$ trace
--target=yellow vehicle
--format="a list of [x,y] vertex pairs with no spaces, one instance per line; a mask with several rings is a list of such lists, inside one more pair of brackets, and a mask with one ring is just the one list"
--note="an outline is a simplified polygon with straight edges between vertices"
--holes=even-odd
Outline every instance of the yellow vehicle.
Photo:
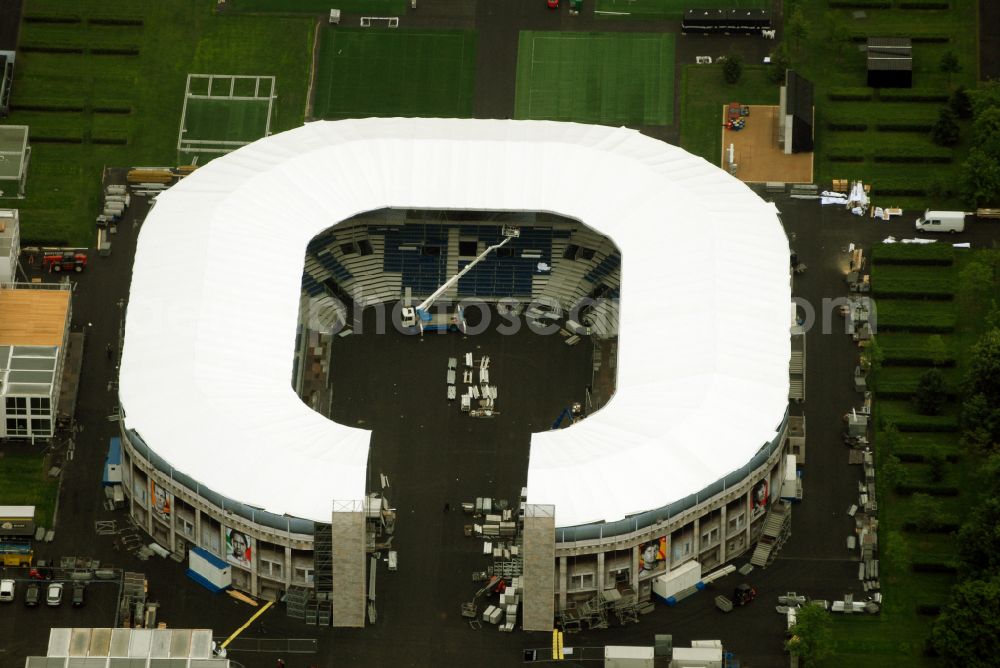
[[30,567],[33,559],[33,552],[29,541],[0,541],[0,562],[3,566],[24,567]]

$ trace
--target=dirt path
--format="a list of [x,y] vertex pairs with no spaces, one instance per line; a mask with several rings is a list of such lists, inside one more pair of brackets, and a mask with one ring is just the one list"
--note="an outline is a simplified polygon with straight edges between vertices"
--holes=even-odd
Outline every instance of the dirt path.
[[979,29],[978,80],[984,80],[1000,78],[1000,32],[996,31],[996,26],[1000,25],[1000,4],[994,0],[979,0]]
[[318,67],[320,48],[319,43],[320,33],[323,23],[322,18],[317,18],[314,31],[313,42],[312,60],[310,69],[309,82],[307,90],[307,97],[304,115],[304,120],[307,121],[313,120],[314,94],[315,79]]

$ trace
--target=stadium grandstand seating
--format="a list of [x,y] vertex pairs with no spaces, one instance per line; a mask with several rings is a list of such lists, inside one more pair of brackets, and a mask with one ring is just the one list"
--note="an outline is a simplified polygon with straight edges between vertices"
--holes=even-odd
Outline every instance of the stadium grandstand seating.
[[[406,222],[401,215],[395,220],[356,218],[343,223],[314,238],[307,248],[302,289],[313,301],[313,310],[325,324],[338,315],[343,317],[352,302],[361,307],[400,298],[407,287],[415,298],[427,296],[474,259],[481,251],[502,239],[501,226],[495,219],[485,222],[450,221]],[[561,224],[521,225],[521,236],[482,260],[443,298],[452,300],[474,297],[488,300],[513,297],[527,301],[534,297],[557,303],[580,322],[590,326],[594,334],[605,339],[617,333],[617,298],[620,293],[620,255],[612,241],[581,225],[567,221]],[[592,304],[586,300],[601,298]]]

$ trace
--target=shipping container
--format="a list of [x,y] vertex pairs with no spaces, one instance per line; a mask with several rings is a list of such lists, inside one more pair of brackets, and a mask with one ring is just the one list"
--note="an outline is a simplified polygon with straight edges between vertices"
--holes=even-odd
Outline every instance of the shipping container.
[[214,592],[225,590],[231,586],[231,568],[229,564],[215,555],[200,547],[190,548],[189,555],[189,567],[186,573],[189,577],[208,589]]
[[696,587],[701,579],[701,564],[696,561],[690,561],[667,573],[653,578],[652,583],[652,592],[670,605],[676,604],[675,595],[684,590]]

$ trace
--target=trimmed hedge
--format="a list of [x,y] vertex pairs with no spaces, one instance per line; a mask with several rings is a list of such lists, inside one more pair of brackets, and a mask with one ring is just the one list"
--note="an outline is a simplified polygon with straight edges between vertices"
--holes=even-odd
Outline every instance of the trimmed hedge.
[[81,18],[77,15],[48,15],[32,14],[24,16],[23,20],[27,23],[52,24],[76,24],[81,22]]
[[918,615],[937,617],[940,613],[941,609],[941,605],[923,603],[925,604],[918,604],[914,607]]
[[957,432],[959,427],[957,419],[950,416],[922,416],[914,414],[907,416],[896,416],[895,423],[900,432]]
[[26,44],[19,47],[19,50],[25,53],[37,53],[60,54],[83,54],[85,50],[81,46],[62,46],[56,45],[55,46]]
[[866,147],[861,144],[843,144],[845,145],[834,146],[828,149],[826,153],[828,159],[833,162],[863,162],[865,159]]
[[930,132],[933,123],[915,122],[892,122],[890,123],[879,123],[875,125],[875,129],[882,132]]
[[882,102],[922,102],[945,103],[949,101],[949,93],[943,93],[938,89],[915,88],[907,89],[898,88],[896,89],[880,89],[878,97]]
[[907,521],[903,523],[904,531],[915,533],[947,534],[959,531],[961,525],[956,522],[944,522],[930,529],[922,529],[918,528],[918,523],[913,521]]
[[[927,459],[926,455],[921,453],[906,451],[894,452],[894,454],[902,463],[925,463]],[[959,455],[955,454],[945,454],[945,460],[950,463],[955,464],[960,461]]]
[[830,101],[870,101],[873,96],[873,89],[866,87],[834,87],[829,89],[827,96]]
[[945,164],[953,162],[954,157],[953,150],[929,146],[897,146],[878,149],[873,155],[873,162],[878,163]]
[[101,47],[89,49],[89,53],[93,55],[126,56],[137,56],[141,53],[137,46],[123,46],[121,47]]
[[900,244],[878,244],[873,247],[872,254],[872,261],[874,265],[884,264],[889,265],[926,265],[951,266],[954,262],[954,248],[949,244],[944,243],[924,244]]
[[951,497],[958,496],[960,492],[959,488],[955,486],[927,484],[920,484],[902,483],[895,486],[896,492],[901,495],[910,495],[918,493],[927,494],[931,496],[944,496]]
[[892,8],[890,0],[829,0],[829,8],[856,9]]
[[71,112],[78,113],[84,111],[84,104],[83,100],[77,99],[51,100],[53,99],[37,99],[30,103],[11,104],[11,108],[16,111],[47,112]]
[[871,194],[877,196],[894,196],[923,197],[927,195],[927,185],[924,183],[916,183],[911,179],[905,179],[881,178],[872,185]]
[[29,137],[30,141],[34,143],[74,144],[82,144],[83,140],[82,135],[73,135],[68,133],[60,134],[48,134],[40,135],[31,133]]
[[[951,36],[945,33],[931,33],[910,35],[909,33],[892,30],[879,31],[880,36],[887,37],[909,37],[913,44],[924,43],[937,44],[951,42]],[[852,30],[850,36],[850,41],[857,43],[866,43],[871,31],[869,30]]]
[[106,17],[104,18],[88,18],[87,23],[91,25],[116,26],[144,26],[144,21],[140,18],[126,18]]
[[914,572],[921,573],[931,573],[952,574],[957,573],[957,567],[953,564],[936,561],[915,561],[911,564],[911,568]]
[[854,131],[866,131],[868,128],[868,124],[863,122],[837,121],[827,121],[826,126],[830,131],[843,131],[847,132]]
[[898,8],[903,9],[932,10],[946,10],[951,8],[950,2],[939,0],[903,0],[898,3]]

